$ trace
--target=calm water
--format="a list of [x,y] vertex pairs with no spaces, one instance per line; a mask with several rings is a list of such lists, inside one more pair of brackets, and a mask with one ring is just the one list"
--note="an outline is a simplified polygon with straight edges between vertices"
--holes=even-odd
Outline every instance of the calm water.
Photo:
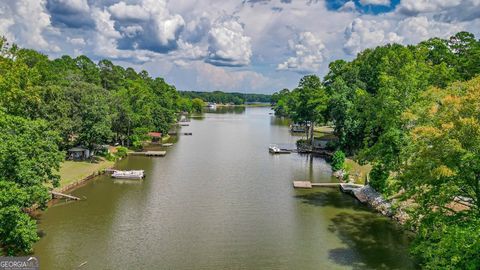
[[360,205],[352,198],[334,189],[293,190],[291,181],[307,179],[318,182],[332,182],[330,166],[321,158],[296,154],[271,156],[266,149],[270,143],[293,145],[297,138],[290,135],[285,122],[270,116],[268,108],[249,108],[205,114],[202,118],[193,119],[189,127],[183,127],[182,131],[193,132],[193,136],[182,136],[163,158],[130,157],[117,165],[121,169],[145,169],[148,177],[142,182],[115,182],[106,176],[100,177],[72,193],[88,200],[58,204],[50,208],[40,218],[40,228],[45,234],[35,247],[35,255],[39,256],[42,269],[73,269],[83,264],[79,269],[410,269],[413,265],[406,252],[408,240],[388,219],[379,216]]

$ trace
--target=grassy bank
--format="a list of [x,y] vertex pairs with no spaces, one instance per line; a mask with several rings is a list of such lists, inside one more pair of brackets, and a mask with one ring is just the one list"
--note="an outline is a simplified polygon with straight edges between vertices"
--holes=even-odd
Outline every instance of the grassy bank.
[[362,165],[358,164],[358,163],[351,159],[347,158],[346,160],[345,158],[345,170],[349,175],[354,177],[355,181],[355,183],[360,184],[364,184],[367,177],[370,171],[372,166],[370,164]]
[[100,159],[95,163],[84,161],[64,161],[61,165],[59,172],[60,178],[60,185],[59,189],[63,188],[71,184],[82,180],[95,173],[114,166],[114,161],[108,161],[104,159]]

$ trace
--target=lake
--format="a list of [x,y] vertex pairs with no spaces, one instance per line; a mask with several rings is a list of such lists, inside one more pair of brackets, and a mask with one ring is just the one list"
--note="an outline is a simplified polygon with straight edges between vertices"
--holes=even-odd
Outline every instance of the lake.
[[35,255],[39,257],[41,269],[72,269],[82,265],[79,269],[413,269],[414,265],[408,254],[408,235],[400,230],[392,221],[375,213],[335,188],[316,188],[309,190],[294,190],[291,183],[295,180],[310,180],[314,182],[333,182],[330,166],[323,158],[300,154],[274,155],[268,153],[269,143],[293,147],[299,137],[290,135],[287,121],[273,117],[269,108],[247,108],[214,110],[192,120],[189,127],[182,127],[182,132],[192,132],[194,136],[180,136],[177,143],[168,149],[165,157],[155,158],[131,156],[116,165],[121,169],[144,169],[147,175],[144,181],[115,182],[105,174],[71,193],[87,200],[56,204],[41,215],[39,227],[44,236],[34,247]]

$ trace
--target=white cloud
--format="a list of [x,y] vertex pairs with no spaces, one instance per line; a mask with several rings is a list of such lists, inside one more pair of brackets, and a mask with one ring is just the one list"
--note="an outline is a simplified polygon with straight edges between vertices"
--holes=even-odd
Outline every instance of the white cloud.
[[49,0],[50,4],[54,5],[58,5],[62,6],[62,8],[63,12],[76,13],[80,13],[89,12],[90,9],[87,0]]
[[406,42],[410,44],[414,44],[433,37],[447,38],[451,36],[457,32],[464,30],[463,24],[459,23],[455,24],[452,24],[430,20],[424,16],[420,16],[418,17],[410,17],[406,18],[399,23],[396,30],[400,35],[404,37]]
[[122,26],[120,27],[120,31],[123,35],[127,37],[132,38],[138,35],[143,32],[143,27],[139,25],[129,25],[127,26]]
[[402,0],[399,5],[398,8],[400,11],[408,13],[415,13],[432,12],[439,11],[443,9],[456,6],[460,4],[463,0]]
[[349,1],[347,2],[338,10],[344,12],[348,12],[355,11],[356,9],[355,3],[353,1]]
[[47,13],[45,8],[46,2],[45,0],[32,1],[24,0],[18,0],[16,1],[8,1],[0,2],[0,9],[2,12],[2,17],[0,20],[0,30],[4,31],[2,34],[12,39],[9,41],[19,42],[24,46],[39,49],[43,51],[56,52],[61,49],[56,45],[48,42],[44,36],[45,32],[53,32],[50,21],[50,15]]
[[200,46],[196,46],[190,43],[180,40],[179,43],[179,50],[173,53],[176,54],[176,58],[180,58],[184,60],[199,60],[203,59],[207,56],[207,52],[206,48],[201,48]]
[[144,49],[161,53],[165,53],[176,49],[179,36],[185,24],[183,17],[178,14],[172,14],[167,7],[165,0],[142,0],[139,4],[133,5],[129,5],[124,2],[119,2],[109,7],[108,9],[118,26],[118,30],[122,32],[124,39],[120,41],[121,49]]
[[224,68],[210,65],[198,62],[194,66],[196,73],[196,85],[203,89],[232,90],[243,90],[261,89],[267,85],[270,80],[263,75],[253,71],[228,71]]
[[279,70],[293,70],[301,73],[312,72],[318,71],[322,64],[324,60],[324,53],[325,47],[321,39],[316,36],[310,32],[301,32],[297,40],[289,40],[289,49],[294,52],[294,56],[290,57],[284,62],[278,65],[277,68]]
[[85,46],[86,44],[85,40],[82,38],[73,38],[67,37],[67,41],[71,44],[77,46]]
[[360,4],[364,6],[369,5],[375,5],[386,6],[390,6],[391,3],[390,0],[359,0]]
[[251,42],[251,38],[245,35],[243,27],[240,23],[232,18],[221,19],[213,25],[209,32],[209,42],[207,62],[217,65],[224,66],[244,66],[249,64],[252,55]]
[[150,16],[148,11],[143,8],[145,7],[138,5],[128,5],[124,2],[119,2],[109,7],[108,8],[109,12],[112,14],[113,18],[120,20],[148,20]]
[[117,40],[122,36],[119,32],[115,30],[114,26],[114,22],[111,18],[110,13],[106,9],[102,10],[95,8],[93,11],[93,17],[95,21],[96,30],[95,35],[95,44],[94,50],[95,54],[100,56],[107,57],[118,57]]
[[388,21],[378,21],[371,19],[371,20],[356,18],[345,30],[345,37],[346,41],[343,48],[347,54],[354,55],[365,49],[389,43],[400,43],[404,40],[396,33],[389,30],[392,27]]
[[[379,14],[367,11],[372,8],[392,5],[392,0],[375,0],[343,1],[344,5],[337,10],[330,10],[323,0],[302,0],[294,1],[278,0],[246,1],[188,0],[0,0],[0,34],[24,47],[37,49],[52,56],[59,56],[55,52],[83,54],[93,58],[104,57],[126,65],[145,66],[152,74],[159,70],[169,73],[158,74],[174,78],[173,83],[193,89],[212,89],[216,87],[233,90],[251,86],[246,81],[259,80],[268,80],[268,84],[255,88],[272,90],[296,85],[302,72],[315,72],[321,76],[328,71],[327,64],[336,59],[351,59],[353,55],[366,48],[393,42],[411,44],[436,36],[446,38],[456,32],[464,30],[480,35],[480,0],[401,0],[395,9]],[[197,67],[216,74],[197,87]],[[279,77],[276,69],[286,70]],[[222,85],[220,77],[229,82]],[[227,68],[215,69],[219,66],[230,66]],[[224,73],[236,73],[230,77]],[[187,68],[195,66],[195,70]]]

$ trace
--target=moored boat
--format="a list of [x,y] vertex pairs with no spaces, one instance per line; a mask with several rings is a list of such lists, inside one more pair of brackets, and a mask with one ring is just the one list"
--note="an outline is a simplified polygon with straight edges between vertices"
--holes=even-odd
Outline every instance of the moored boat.
[[119,170],[112,172],[112,176],[113,178],[122,179],[141,179],[145,177],[145,175],[144,170],[139,170],[121,171],[117,171]]
[[275,145],[270,145],[269,148],[269,152],[273,154],[289,154],[290,152],[290,151],[283,149],[282,149]]

